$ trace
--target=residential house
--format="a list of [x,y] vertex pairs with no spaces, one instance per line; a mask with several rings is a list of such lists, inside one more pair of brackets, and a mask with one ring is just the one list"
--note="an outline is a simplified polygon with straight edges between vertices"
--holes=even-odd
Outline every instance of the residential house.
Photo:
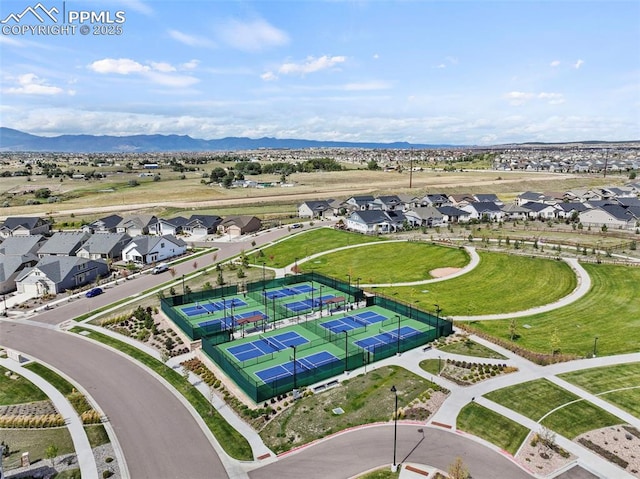
[[45,235],[50,233],[51,226],[48,221],[39,217],[7,217],[0,227],[0,238],[6,238],[13,236]]
[[556,218],[557,210],[555,205],[549,205],[544,203],[534,202],[528,202],[521,205],[521,206],[529,211],[528,217],[532,219],[538,219],[547,220]]
[[126,245],[131,241],[131,237],[125,233],[103,233],[92,235],[80,248],[77,252],[78,257],[93,259],[104,259],[108,261],[118,261],[122,259],[122,252]]
[[444,194],[427,194],[422,198],[421,202],[421,206],[430,206],[437,207],[451,205],[448,195]]
[[129,236],[134,237],[142,235],[146,235],[150,233],[150,226],[157,222],[157,217],[153,215],[141,215],[137,216],[133,216],[125,218],[117,225],[116,232],[119,233],[127,233]]
[[39,250],[37,255],[41,258],[48,256],[76,256],[77,252],[81,247],[91,236],[89,233],[83,232],[57,232],[52,235],[43,246]]
[[635,227],[635,222],[631,213],[625,208],[619,205],[609,204],[604,204],[579,213],[578,220],[586,227],[592,226],[599,227],[606,226],[607,228],[626,229]]
[[116,233],[118,226],[123,219],[120,215],[113,214],[99,219],[87,225],[83,225],[82,231],[93,233]]
[[172,235],[158,236],[152,236],[142,235],[133,238],[124,248],[122,252],[122,257],[124,261],[131,262],[144,265],[151,264],[184,254],[187,249],[187,244],[182,240]]
[[404,213],[409,225],[413,227],[431,227],[440,226],[445,223],[445,217],[439,210],[432,206],[428,206],[424,207],[420,207],[409,210]]
[[470,213],[458,207],[452,206],[443,206],[436,209],[443,215],[443,222],[449,224],[462,223],[466,223],[470,221],[471,217]]
[[346,228],[350,230],[360,232],[366,234],[389,233],[397,231],[402,225],[398,225],[395,219],[393,219],[389,216],[388,212],[376,210],[366,210],[362,211],[354,211],[346,218]]
[[527,192],[522,193],[516,197],[515,202],[516,206],[522,206],[527,203],[531,202],[538,203],[545,203],[546,197],[543,193],[530,191],[525,191]]
[[465,206],[472,202],[477,201],[475,197],[469,193],[463,193],[461,194],[452,194],[448,195],[449,200],[452,205],[458,207]]
[[513,220],[515,221],[520,220],[524,220],[528,218],[530,210],[518,205],[514,202],[504,206],[502,208],[505,218],[505,220]]
[[298,216],[302,218],[322,218],[328,215],[331,215],[333,211],[330,205],[328,200],[318,200],[316,201],[306,201],[298,206]]
[[230,216],[224,219],[218,226],[218,233],[229,235],[231,237],[240,237],[241,235],[259,231],[262,227],[262,223],[260,219],[254,216],[244,215],[239,216]]
[[203,215],[197,214],[191,216],[188,221],[183,227],[183,232],[195,236],[205,236],[209,234],[214,234],[217,230],[218,225],[222,222],[222,217],[215,215]]
[[502,221],[504,217],[504,214],[500,206],[493,202],[475,202],[461,208],[461,209],[470,213],[470,219],[481,221]]
[[369,204],[373,202],[376,199],[370,195],[364,195],[362,196],[354,196],[346,200],[346,205],[353,207],[353,210],[359,210],[361,211],[369,209]]
[[556,217],[564,219],[572,219],[575,215],[576,219],[578,214],[589,209],[584,203],[578,202],[560,202],[555,205],[556,210]]
[[494,203],[499,206],[503,206],[504,204],[498,197],[496,194],[491,193],[489,194],[475,194],[474,197],[475,197],[477,202],[484,203]]
[[184,226],[188,221],[186,218],[180,216],[173,218],[169,219],[165,219],[159,218],[156,222],[149,225],[149,234],[161,236],[166,235],[178,235],[183,233]]
[[410,209],[420,207],[422,196],[417,196],[406,194],[400,194],[396,196],[400,199],[403,206],[403,211],[407,211]]
[[105,260],[99,259],[94,260],[72,256],[47,256],[39,260],[36,265],[21,272],[16,279],[17,292],[30,294],[34,296],[42,296],[46,294],[56,294],[68,290],[72,290],[95,282],[100,278],[106,278],[109,274],[109,268]]
[[387,211],[402,210],[403,204],[402,200],[396,195],[379,196],[373,201],[369,204],[369,209]]
[[46,238],[41,235],[33,235],[31,236],[13,236],[6,239],[0,244],[0,294],[6,294],[16,290],[16,278],[23,269],[34,266],[38,261],[37,251],[46,242]]

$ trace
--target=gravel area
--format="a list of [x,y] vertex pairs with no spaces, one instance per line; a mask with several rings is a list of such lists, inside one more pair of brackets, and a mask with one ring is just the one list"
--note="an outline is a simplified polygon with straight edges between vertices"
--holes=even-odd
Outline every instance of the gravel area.
[[599,446],[610,453],[614,454],[629,465],[624,469],[634,476],[640,478],[640,436],[640,431],[630,426],[626,429],[621,426],[611,426],[588,432],[576,438],[576,442],[581,438],[586,439]]
[[542,476],[547,476],[572,462],[576,460],[576,456],[570,455],[566,458],[557,452],[547,449],[540,445],[532,446],[531,443],[536,433],[530,432],[515,458],[518,463],[537,475]]

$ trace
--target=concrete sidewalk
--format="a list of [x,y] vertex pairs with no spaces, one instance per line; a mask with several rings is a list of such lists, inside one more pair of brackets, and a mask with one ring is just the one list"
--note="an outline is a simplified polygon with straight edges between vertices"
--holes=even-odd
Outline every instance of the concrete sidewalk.
[[27,362],[19,363],[11,359],[5,358],[0,358],[0,366],[12,371],[30,381],[45,393],[53,403],[58,411],[63,417],[68,430],[71,436],[81,473],[82,477],[88,479],[98,479],[98,471],[92,449],[80,418],[72,406],[63,394],[37,374],[23,367]]

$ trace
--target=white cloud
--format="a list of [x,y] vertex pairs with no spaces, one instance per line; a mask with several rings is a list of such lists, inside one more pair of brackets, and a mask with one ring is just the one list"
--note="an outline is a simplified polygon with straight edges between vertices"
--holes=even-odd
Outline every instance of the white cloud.
[[200,61],[196,59],[189,60],[191,61],[186,62],[181,65],[181,69],[186,70],[191,70],[195,69],[199,66],[200,62]]
[[584,63],[584,61],[580,59],[578,59],[574,65],[574,68],[577,69],[581,68],[581,67]]
[[118,59],[112,59],[108,58],[91,63],[88,68],[100,74],[108,74],[112,73],[124,75],[135,74],[140,75],[154,83],[165,86],[176,87],[187,87],[199,82],[197,78],[185,75],[173,75],[178,70],[169,63],[163,62],[150,62],[149,65],[144,65],[133,60],[124,58]]
[[274,47],[285,45],[289,43],[289,36],[283,31],[273,26],[261,18],[247,22],[241,22],[236,20],[232,20],[219,28],[219,32],[223,41],[232,47],[243,51],[252,52],[260,51]]
[[508,93],[505,95],[511,105],[521,105],[535,96],[531,93],[514,91]]
[[317,58],[311,56],[301,63],[286,62],[279,67],[278,72],[282,74],[298,74],[302,75],[332,68],[341,63],[343,63],[347,60],[345,56],[334,56],[330,57],[325,55],[324,56]]
[[552,67],[557,67],[562,63],[558,60],[555,60],[550,63],[551,68]]
[[127,75],[133,73],[139,73],[149,71],[150,67],[141,64],[133,60],[124,58],[118,59],[106,58],[106,59],[95,61],[89,65],[89,69],[102,74],[116,73],[118,74]]
[[565,102],[564,96],[560,93],[544,92],[537,93],[513,91],[506,94],[505,96],[511,105],[518,106],[535,99],[545,101],[551,105],[561,104]]
[[261,79],[265,81],[272,81],[277,80],[278,77],[277,77],[273,72],[269,71],[260,75]]
[[552,93],[542,92],[537,95],[538,98],[543,100],[547,100],[549,104],[555,105],[556,104],[561,104],[565,102],[564,96],[562,94],[558,93]]
[[[65,93],[64,89],[54,86],[48,85],[46,81],[40,78],[36,75],[32,73],[29,73],[18,76],[17,79],[18,86],[9,88],[3,91],[8,94],[39,95],[56,95]],[[67,93],[71,95],[75,94],[75,91],[69,90]]]
[[379,60],[379,54],[375,53],[373,56],[373,59],[377,60],[378,58]]
[[216,46],[214,42],[206,38],[185,33],[173,29],[168,31],[169,35],[175,40],[186,45],[194,47],[201,47],[212,48]]

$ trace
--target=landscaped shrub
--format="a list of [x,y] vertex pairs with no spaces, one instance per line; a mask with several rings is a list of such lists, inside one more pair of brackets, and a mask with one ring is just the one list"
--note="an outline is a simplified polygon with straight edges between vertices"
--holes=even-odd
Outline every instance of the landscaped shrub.
[[621,468],[626,469],[629,464],[628,462],[614,453],[600,446],[585,438],[579,438],[578,441],[581,444],[595,452],[609,461],[614,463],[621,467]]

